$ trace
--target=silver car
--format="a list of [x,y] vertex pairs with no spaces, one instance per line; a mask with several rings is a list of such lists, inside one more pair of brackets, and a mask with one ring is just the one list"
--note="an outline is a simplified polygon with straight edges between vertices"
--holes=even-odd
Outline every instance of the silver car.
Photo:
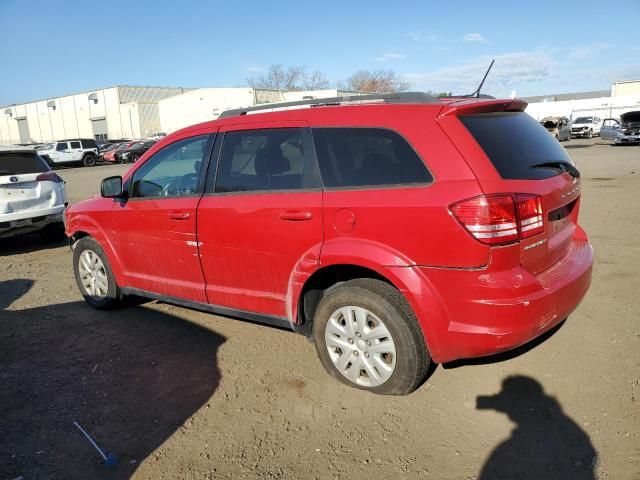
[[571,129],[568,117],[561,117],[549,116],[551,117],[546,117],[540,120],[540,124],[546,128],[558,141],[562,141],[569,140],[571,136]]
[[600,133],[601,139],[613,140],[615,144],[640,144],[640,111],[633,111],[622,114],[619,121],[615,119],[605,119]]
[[65,238],[64,232],[63,215],[67,202],[64,182],[37,153],[35,149],[19,146],[0,146],[0,239],[24,233],[39,232],[44,241],[57,241]]

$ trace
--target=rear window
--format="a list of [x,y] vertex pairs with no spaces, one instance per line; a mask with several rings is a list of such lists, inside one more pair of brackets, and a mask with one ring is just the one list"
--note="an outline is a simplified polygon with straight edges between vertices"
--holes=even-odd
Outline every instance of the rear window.
[[96,143],[95,140],[89,139],[85,139],[87,140],[81,140],[83,149],[84,148],[98,148]]
[[49,171],[49,167],[36,153],[24,152],[0,152],[0,175],[16,175],[34,173],[40,173]]
[[553,136],[549,135],[548,131],[529,115],[523,112],[499,112],[495,113],[463,116],[459,118],[478,143],[503,179],[542,179],[552,177],[563,172],[556,168],[534,168],[538,164],[558,161],[573,163],[564,149]]
[[313,133],[320,169],[325,187],[356,187],[386,185],[405,185],[430,183],[433,178],[422,161],[410,145],[398,134],[389,130],[377,128],[315,128]]

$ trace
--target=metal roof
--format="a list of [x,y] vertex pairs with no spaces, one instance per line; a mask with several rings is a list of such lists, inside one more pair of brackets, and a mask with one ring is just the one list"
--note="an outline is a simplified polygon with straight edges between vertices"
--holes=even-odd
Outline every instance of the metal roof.
[[608,90],[603,90],[599,91],[576,92],[570,93],[564,93],[525,97],[521,98],[528,103],[535,103],[542,102],[576,100],[596,98],[605,97],[609,97],[612,93]]

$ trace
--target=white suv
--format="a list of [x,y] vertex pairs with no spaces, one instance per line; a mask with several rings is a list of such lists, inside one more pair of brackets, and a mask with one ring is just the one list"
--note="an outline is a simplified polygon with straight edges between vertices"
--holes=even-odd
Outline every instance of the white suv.
[[39,232],[44,241],[55,241],[62,240],[65,236],[64,232],[63,215],[67,202],[64,182],[45,162],[33,149],[19,146],[0,146],[0,239],[24,233]]
[[571,137],[581,137],[590,138],[595,135],[599,135],[601,127],[603,122],[599,117],[595,116],[586,116],[584,117],[579,117],[574,120],[571,126]]
[[77,162],[81,162],[85,166],[94,166],[98,157],[99,149],[94,139],[71,139],[44,144],[38,148],[38,153],[49,165],[53,165]]

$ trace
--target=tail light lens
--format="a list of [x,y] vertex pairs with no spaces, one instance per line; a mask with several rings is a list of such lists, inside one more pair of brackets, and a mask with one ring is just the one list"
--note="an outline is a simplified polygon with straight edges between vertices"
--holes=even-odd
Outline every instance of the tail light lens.
[[519,194],[496,194],[494,195],[483,195],[459,202],[451,205],[450,210],[458,220],[473,237],[485,244],[496,245],[511,243],[544,232],[544,226],[541,197],[537,195]]
[[515,197],[518,210],[518,220],[521,240],[538,234],[544,232],[544,227],[542,207],[542,201],[540,196],[536,195],[516,194]]
[[52,171],[42,173],[36,177],[36,181],[49,181],[59,183],[63,183],[63,179],[56,174],[56,173]]

